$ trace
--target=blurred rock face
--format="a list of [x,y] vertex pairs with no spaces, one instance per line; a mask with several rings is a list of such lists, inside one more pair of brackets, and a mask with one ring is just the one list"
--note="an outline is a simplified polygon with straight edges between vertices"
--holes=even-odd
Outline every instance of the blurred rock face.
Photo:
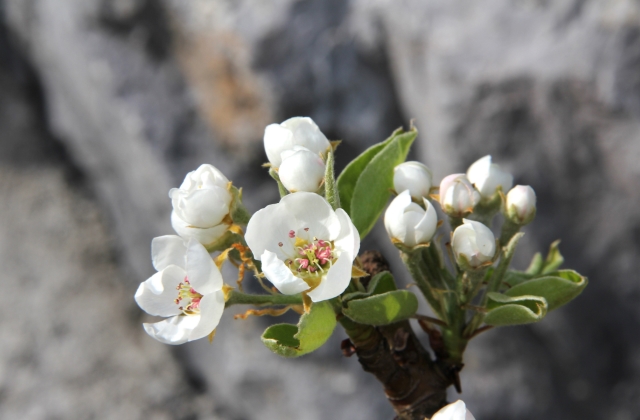
[[[29,60],[43,89],[48,125],[86,177],[109,224],[124,269],[131,273],[125,287],[131,290],[152,272],[148,254],[151,237],[170,233],[168,189],[200,163],[213,163],[244,190],[252,210],[277,199],[276,191],[258,164],[265,160],[261,143],[264,125],[296,115],[310,115],[331,139],[343,138],[343,161],[389,134],[392,129],[414,117],[421,132],[418,154],[434,171],[435,179],[462,170],[479,157],[491,152],[494,161],[514,173],[516,183],[532,185],[538,194],[538,218],[529,228],[519,258],[524,266],[529,254],[561,236],[567,263],[590,277],[591,283],[582,297],[538,325],[490,332],[470,345],[463,377],[464,397],[477,418],[505,419],[632,418],[638,411],[638,294],[640,194],[634,186],[640,181],[640,9],[635,1],[559,1],[348,1],[296,0],[219,2],[164,0],[5,0],[0,3],[15,45]],[[378,387],[352,360],[340,360],[337,337],[317,354],[292,362],[278,359],[260,346],[258,336],[265,320],[233,321],[226,318],[213,345],[198,343],[180,348],[174,365],[203,380],[220,414],[232,418],[388,418],[392,415]],[[98,275],[90,280],[98,287],[106,281]],[[140,398],[137,411],[152,404]],[[127,329],[137,321],[121,319]]]

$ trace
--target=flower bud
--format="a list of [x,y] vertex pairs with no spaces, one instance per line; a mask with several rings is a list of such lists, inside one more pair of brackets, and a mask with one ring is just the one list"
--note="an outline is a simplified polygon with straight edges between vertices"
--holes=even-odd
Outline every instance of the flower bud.
[[319,155],[301,146],[296,146],[291,150],[284,151],[281,155],[282,159],[278,173],[281,181],[285,188],[291,192],[303,191],[312,192],[316,192],[321,184],[325,174],[326,165]]
[[446,214],[453,217],[462,217],[472,212],[474,208],[480,200],[480,195],[470,183],[465,174],[453,174],[446,177],[441,181],[439,194],[441,207]]
[[428,167],[419,162],[413,161],[409,161],[396,166],[394,169],[394,173],[393,182],[395,191],[398,193],[408,189],[410,194],[414,199],[419,200],[424,197],[428,197],[432,184],[432,173]]
[[206,246],[216,241],[227,231],[229,225],[226,220],[229,213],[233,197],[228,188],[229,180],[217,169],[213,165],[203,164],[198,169],[187,174],[180,188],[174,188],[169,191],[169,195],[172,201],[173,209],[171,220],[174,230],[182,237],[186,239],[193,238]]
[[416,203],[412,202],[409,191],[405,190],[396,197],[393,200],[385,212],[384,221],[385,227],[390,237],[395,241],[400,242],[409,247],[413,247],[419,244],[425,244],[429,242],[434,235],[437,228],[437,217],[436,210],[427,199],[423,199],[426,210]]
[[480,193],[482,199],[490,199],[495,195],[499,188],[504,192],[508,191],[512,187],[513,181],[513,176],[507,172],[504,171],[496,164],[491,163],[491,156],[487,155],[473,163],[468,169],[467,174],[468,179]]
[[521,225],[525,225],[532,221],[536,213],[536,196],[534,191],[530,186],[518,185],[509,191],[506,197],[506,216],[514,223]]
[[454,232],[451,243],[458,263],[463,269],[472,268],[477,268],[487,263],[491,262],[495,254],[496,248],[495,238],[491,230],[486,226],[480,222],[463,219],[463,224],[457,227]]
[[264,137],[264,145],[268,160],[275,169],[279,168],[282,162],[282,152],[293,149],[296,146],[301,146],[318,155],[325,153],[330,146],[330,143],[312,119],[308,117],[293,117],[280,124],[272,124],[266,127]]
[[465,403],[461,400],[456,401],[456,402],[449,404],[442,408],[431,417],[431,420],[475,420],[474,416],[467,409]]

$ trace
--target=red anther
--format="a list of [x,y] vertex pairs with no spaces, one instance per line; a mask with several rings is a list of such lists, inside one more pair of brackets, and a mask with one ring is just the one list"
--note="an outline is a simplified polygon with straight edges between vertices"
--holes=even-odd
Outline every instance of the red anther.
[[280,241],[278,244],[279,247],[282,247],[283,245],[282,241],[281,243]]
[[290,238],[294,238],[295,236],[295,232],[294,230],[290,230],[288,234]]
[[307,259],[300,259],[300,268],[303,269],[307,269],[307,268],[309,265],[309,260]]
[[190,293],[196,294],[198,293],[195,289],[191,288],[190,289]]
[[308,232],[309,230],[309,228],[307,227],[303,229],[305,230],[303,231]]
[[313,273],[314,272],[318,269],[315,268],[317,267],[311,266],[309,267],[309,271]]

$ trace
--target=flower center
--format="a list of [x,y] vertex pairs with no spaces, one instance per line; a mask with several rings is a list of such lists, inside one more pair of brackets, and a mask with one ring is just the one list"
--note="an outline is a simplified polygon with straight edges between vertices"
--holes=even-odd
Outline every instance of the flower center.
[[296,236],[295,232],[291,230],[288,235],[293,241],[294,251],[298,257],[285,260],[285,262],[292,272],[297,276],[307,280],[319,279],[332,265],[336,259],[333,242],[320,239],[314,237],[310,240]]
[[185,277],[183,282],[176,286],[176,290],[178,290],[178,297],[174,301],[179,307],[178,309],[182,311],[186,315],[195,315],[200,313],[200,307],[199,309],[200,302],[203,296],[191,287],[189,280]]

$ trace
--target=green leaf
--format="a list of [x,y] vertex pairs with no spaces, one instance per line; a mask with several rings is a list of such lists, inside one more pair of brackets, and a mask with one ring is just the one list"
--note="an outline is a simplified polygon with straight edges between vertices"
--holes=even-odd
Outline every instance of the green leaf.
[[403,132],[402,127],[395,130],[389,138],[382,142],[370,147],[348,164],[339,176],[337,181],[341,205],[347,214],[351,215],[351,201],[356,184],[360,176],[365,168],[374,157],[388,144],[394,139],[397,134]]
[[412,129],[411,131],[398,134],[369,162],[358,179],[351,200],[351,219],[360,234],[361,239],[365,237],[373,227],[387,204],[393,185],[393,171],[396,166],[405,161],[410,147],[417,135],[417,129]]
[[572,300],[580,294],[588,284],[587,278],[572,270],[561,270],[542,277],[537,277],[519,284],[506,291],[505,295],[513,297],[527,295],[532,295],[544,297],[548,304],[548,310],[553,310],[567,303]]
[[487,306],[488,312],[484,318],[484,322],[489,325],[496,326],[503,326],[518,325],[536,322],[540,320],[546,315],[548,308],[547,302],[543,297],[530,295],[513,297],[493,292],[488,293],[489,301]]
[[335,158],[333,150],[330,150],[327,155],[326,167],[325,174],[325,185],[324,183],[325,191],[325,198],[331,205],[334,210],[340,207],[340,198],[335,179],[334,168]]
[[311,304],[310,312],[302,315],[297,326],[290,324],[278,324],[268,327],[263,334],[261,338],[265,346],[277,354],[289,358],[298,357],[311,352],[323,345],[331,335],[336,325],[336,318],[335,313],[331,305],[328,301],[324,301]]
[[528,274],[532,275],[536,275],[540,274],[544,266],[544,261],[540,252],[537,252],[532,259],[532,260],[529,266],[526,270],[525,272]]
[[239,224],[246,225],[251,217],[251,215],[245,207],[242,202],[242,189],[239,189],[232,185],[229,190],[233,198],[231,203],[230,210],[230,215],[234,223]]
[[405,290],[395,290],[361,299],[351,300],[343,310],[343,314],[358,323],[377,326],[386,325],[403,320],[407,319],[414,315],[418,308],[418,301],[416,296],[412,292]]
[[550,246],[549,251],[545,260],[543,269],[541,274],[547,274],[556,271],[561,265],[564,261],[564,259],[560,252],[558,246],[561,240],[555,240]]
[[395,290],[397,289],[394,279],[390,272],[384,271],[375,275],[370,281],[366,292],[355,292],[346,294],[342,296],[342,302],[345,303],[354,299],[360,299],[368,297],[372,295],[380,294]]

